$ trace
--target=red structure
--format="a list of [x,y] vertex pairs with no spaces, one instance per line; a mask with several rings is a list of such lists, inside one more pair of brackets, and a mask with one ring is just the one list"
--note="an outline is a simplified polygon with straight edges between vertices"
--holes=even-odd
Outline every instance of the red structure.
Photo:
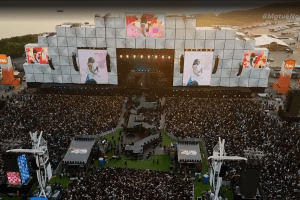
[[292,75],[288,74],[287,75],[281,74],[279,79],[278,82],[279,83],[274,83],[273,88],[273,89],[277,90],[278,93],[281,93],[285,95],[290,89],[290,82],[291,76]]
[[4,85],[13,85],[15,89],[20,84],[20,80],[14,78],[14,73],[13,71],[10,57],[8,57],[4,54],[1,54],[0,57],[0,63],[2,67],[2,76],[3,78],[1,84]]

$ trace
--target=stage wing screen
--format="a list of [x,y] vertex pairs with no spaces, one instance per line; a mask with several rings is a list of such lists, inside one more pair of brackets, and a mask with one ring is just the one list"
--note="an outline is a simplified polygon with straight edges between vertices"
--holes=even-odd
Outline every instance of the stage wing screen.
[[48,49],[45,47],[26,47],[26,57],[29,64],[48,64]]
[[212,68],[213,56],[213,52],[185,52],[184,61],[183,87],[184,86],[208,86],[210,85]]
[[81,83],[92,84],[108,84],[108,76],[106,60],[107,51],[105,50],[94,50],[78,49],[79,62],[80,68],[81,79]]
[[165,30],[165,15],[163,14],[126,14],[126,33],[127,37],[134,38],[164,38]]
[[265,68],[266,66],[266,64],[268,52],[264,51],[244,51],[243,66],[243,68]]

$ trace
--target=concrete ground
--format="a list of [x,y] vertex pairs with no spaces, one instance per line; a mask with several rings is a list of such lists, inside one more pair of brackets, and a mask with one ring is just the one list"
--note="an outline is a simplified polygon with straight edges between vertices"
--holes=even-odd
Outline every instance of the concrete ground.
[[[147,155],[150,151],[151,152],[151,156],[148,158],[151,159],[152,157],[152,155],[164,155],[165,154],[164,151],[163,147],[160,147],[160,143],[153,148],[152,146],[147,146],[149,147],[144,148],[143,157],[142,159],[144,160],[147,159]],[[153,153],[154,150],[154,154]]]
[[27,88],[27,84],[26,82],[22,82],[18,87],[12,90],[10,90],[7,92],[3,91],[5,90],[0,90],[0,96],[2,99],[2,95],[6,98],[7,96],[11,97],[12,94],[16,94],[20,91],[24,89],[26,86]]
[[[294,50],[293,54],[289,53],[287,53],[284,51],[270,51],[270,58],[274,59],[274,62],[270,62],[270,65],[273,67],[280,66],[281,68],[282,63],[287,57],[288,55],[296,60],[296,64],[300,64],[300,42],[297,42],[297,39],[293,37],[295,36],[292,34],[291,36],[287,36],[287,37],[295,39],[296,45],[290,45],[290,48]],[[297,31],[295,30],[300,28],[300,27],[295,27],[288,29],[276,32],[270,32],[269,30],[270,28],[274,28],[277,26],[285,26],[289,20],[279,20],[277,25],[270,25],[263,27],[258,27],[250,29],[245,29],[242,31],[247,31],[250,35],[253,34],[268,34],[272,35],[281,36],[281,33],[284,32],[290,32]]]
[[[290,36],[286,36],[295,40],[296,44],[294,45],[290,45],[289,47],[294,50],[293,54],[289,53],[287,53],[284,51],[270,51],[270,55],[269,58],[274,59],[274,62],[270,62],[270,66],[273,67],[281,67],[284,60],[288,58],[295,59],[296,61],[296,65],[300,65],[300,41],[297,41],[293,34]],[[295,27],[288,29],[276,32],[270,32],[269,29],[278,26],[285,26],[289,20],[279,20],[277,25],[270,25],[263,27],[258,27],[250,29],[245,29],[242,31],[246,31],[250,34],[269,34],[273,35],[280,36],[282,32],[292,32],[300,28],[300,27]],[[274,83],[278,82],[278,78],[269,77],[269,83],[268,88],[272,88]],[[292,78],[290,84],[291,87],[295,85],[299,80],[294,78]]]

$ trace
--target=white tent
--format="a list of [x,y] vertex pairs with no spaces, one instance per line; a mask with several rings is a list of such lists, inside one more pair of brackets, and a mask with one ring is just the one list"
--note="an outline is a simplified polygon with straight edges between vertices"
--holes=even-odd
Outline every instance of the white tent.
[[262,35],[262,36],[254,38],[256,41],[255,46],[258,47],[269,45],[274,42],[278,44],[279,45],[288,47],[288,45],[282,41],[278,39],[269,37],[266,35]]
[[267,35],[262,35],[262,36],[254,38],[256,40],[255,45],[255,47],[264,47],[269,49],[270,50],[285,50],[289,45],[282,41],[282,40],[275,38],[270,37]]

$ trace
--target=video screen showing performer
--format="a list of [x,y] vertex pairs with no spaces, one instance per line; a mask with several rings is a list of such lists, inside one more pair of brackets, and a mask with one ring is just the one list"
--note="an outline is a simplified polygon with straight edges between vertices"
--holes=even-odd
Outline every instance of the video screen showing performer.
[[81,83],[90,84],[108,84],[108,75],[106,61],[106,57],[107,51],[105,50],[91,50],[79,49],[78,52],[80,69],[81,79]]
[[263,51],[245,51],[244,53],[243,64],[243,68],[265,68],[266,66],[267,56],[267,52]]
[[127,14],[126,17],[126,33],[127,37],[136,38],[164,38],[165,20],[165,15],[163,14]]
[[29,64],[47,64],[49,63],[48,58],[48,49],[45,47],[26,47],[26,51],[27,61]]
[[211,75],[213,56],[213,52],[185,52],[184,65],[183,86],[193,86],[210,85]]

